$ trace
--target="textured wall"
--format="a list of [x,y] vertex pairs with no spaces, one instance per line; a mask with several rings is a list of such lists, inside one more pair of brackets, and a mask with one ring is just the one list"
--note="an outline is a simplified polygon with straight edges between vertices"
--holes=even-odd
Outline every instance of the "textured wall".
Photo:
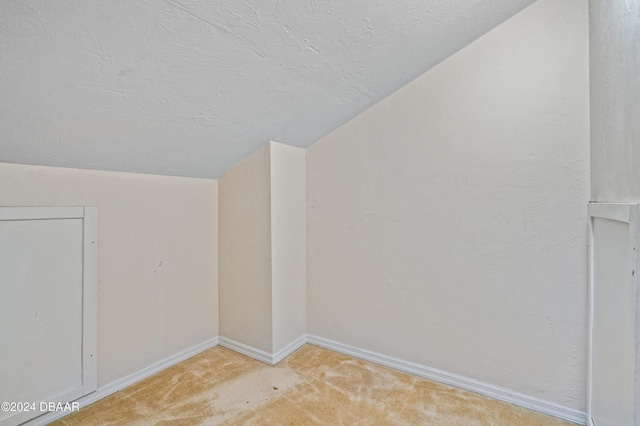
[[273,352],[276,353],[307,332],[306,306],[306,212],[305,179],[306,150],[277,143],[271,142],[271,214],[272,258],[273,336]]
[[185,0],[92,0],[87,2],[72,0],[1,0],[0,5],[0,161],[4,162],[217,178],[270,139],[305,147],[533,2],[533,0],[450,0],[444,1],[398,0],[304,1],[288,0],[234,1]]
[[586,204],[589,198],[588,21],[586,1],[578,0],[541,0],[310,147],[307,166],[308,252],[308,328],[310,333],[491,383],[576,409],[585,409],[586,307]]
[[220,335],[270,353],[272,349],[272,312],[271,225],[270,150],[268,144],[243,161],[219,179],[219,227]]
[[621,1],[590,1],[590,69],[591,91],[591,200],[602,202],[640,202],[640,2],[631,0]]
[[6,164],[0,163],[0,199],[3,206],[97,206],[99,217],[98,228],[98,385],[101,386],[218,335],[217,296],[217,182],[213,180],[191,179]]

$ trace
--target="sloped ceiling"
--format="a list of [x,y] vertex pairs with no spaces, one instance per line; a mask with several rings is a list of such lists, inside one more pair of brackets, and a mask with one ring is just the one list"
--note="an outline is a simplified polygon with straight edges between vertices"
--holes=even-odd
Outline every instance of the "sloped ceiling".
[[270,139],[301,147],[309,145],[533,2],[529,0],[264,0],[260,1],[150,0],[4,0],[0,2],[0,161],[5,162],[211,178],[216,178]]

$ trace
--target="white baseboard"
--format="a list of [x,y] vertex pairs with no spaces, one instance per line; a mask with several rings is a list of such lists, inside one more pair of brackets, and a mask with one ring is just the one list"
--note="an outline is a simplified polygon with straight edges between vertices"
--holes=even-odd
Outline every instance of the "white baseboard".
[[[214,346],[219,345],[271,365],[274,365],[307,343],[312,344],[401,371],[499,400],[582,425],[587,425],[587,417],[585,412],[542,400],[497,386],[485,383],[469,378],[385,355],[313,335],[303,335],[275,354],[271,354],[225,337],[217,337],[187,349],[136,372],[99,388],[94,392],[78,399],[81,408],[86,406],[201,352]],[[24,424],[28,426],[41,426],[46,425],[69,414],[68,412],[49,412]]]
[[272,364],[272,355],[264,351],[242,343],[236,341],[232,339],[220,336],[219,339],[219,345],[239,353],[260,361],[268,364]]
[[[140,370],[108,384],[100,387],[95,391],[76,400],[80,404],[80,408],[84,407],[138,382],[169,367],[196,355],[201,352],[218,345],[218,337],[216,337],[186,349]],[[50,412],[25,423],[24,426],[44,426],[71,413],[60,411],[58,412]]]
[[271,354],[267,352],[222,336],[219,337],[219,345],[257,360],[271,365],[275,365],[280,361],[288,356],[307,343],[307,335],[302,335],[297,339],[275,354]]
[[577,410],[554,403],[542,400],[497,386],[485,383],[472,379],[421,365],[367,350],[358,348],[342,343],[312,335],[307,335],[307,342],[319,346],[394,369],[412,374],[455,387],[466,390],[519,406],[582,425],[586,425],[586,412]]
[[276,353],[272,355],[272,365],[276,364],[303,346],[307,343],[308,339],[307,334],[301,336],[282,349]]

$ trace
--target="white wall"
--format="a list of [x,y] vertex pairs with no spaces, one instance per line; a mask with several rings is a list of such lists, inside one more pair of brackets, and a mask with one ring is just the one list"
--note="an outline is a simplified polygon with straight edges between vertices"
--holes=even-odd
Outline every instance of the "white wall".
[[167,177],[7,164],[0,163],[0,204],[6,206],[98,206],[98,387],[218,335],[217,300],[218,293],[217,260],[217,180]]
[[306,217],[305,174],[306,150],[271,141],[271,205],[272,265],[273,329],[273,352],[276,353],[306,333]]
[[247,158],[219,179],[219,229],[220,335],[270,353],[272,351],[271,228],[270,149],[268,144]]
[[591,188],[592,200],[602,202],[636,202],[640,200],[640,1],[590,1],[590,67],[591,89]]
[[588,24],[586,1],[577,0],[541,0],[310,147],[307,155],[308,327],[310,333],[504,387],[576,409],[585,409],[586,299],[586,207],[589,197]]

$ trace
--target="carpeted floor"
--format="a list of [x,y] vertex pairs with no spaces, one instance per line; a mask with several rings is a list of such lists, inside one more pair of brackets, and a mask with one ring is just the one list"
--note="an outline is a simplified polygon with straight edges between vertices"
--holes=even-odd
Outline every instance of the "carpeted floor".
[[502,425],[517,426],[572,425],[566,422],[475,394],[450,387],[311,345],[307,345],[275,366],[270,366],[221,347],[215,347],[91,405],[58,421],[56,425],[330,425]]

